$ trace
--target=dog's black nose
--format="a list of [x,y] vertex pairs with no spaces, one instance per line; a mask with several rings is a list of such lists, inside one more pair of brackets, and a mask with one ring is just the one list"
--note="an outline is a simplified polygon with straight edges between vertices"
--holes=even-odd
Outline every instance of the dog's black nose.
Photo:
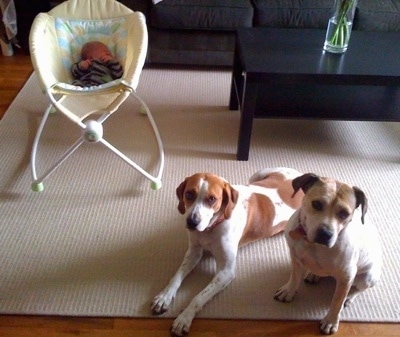
[[328,229],[324,227],[320,227],[322,228],[319,228],[316,234],[315,241],[314,239],[315,243],[318,243],[327,246],[329,246],[330,240],[332,239],[333,233]]
[[190,229],[196,229],[197,225],[199,224],[201,220],[199,216],[195,214],[193,214],[189,216],[186,221],[187,223],[187,227]]

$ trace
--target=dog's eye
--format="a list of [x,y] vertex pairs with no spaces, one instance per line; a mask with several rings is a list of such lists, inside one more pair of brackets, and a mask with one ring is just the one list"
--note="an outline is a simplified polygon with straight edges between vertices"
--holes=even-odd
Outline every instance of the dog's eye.
[[320,211],[324,210],[323,209],[323,203],[320,201],[314,200],[316,201],[312,201],[312,206],[315,210]]
[[210,196],[207,200],[208,204],[211,205],[212,205],[216,202],[217,198],[213,196]]
[[185,196],[187,200],[194,200],[195,198],[195,194],[191,191],[187,191],[186,193],[185,191]]
[[337,214],[338,218],[339,218],[343,220],[346,220],[344,219],[348,218],[349,214],[346,210],[343,210],[341,211]]

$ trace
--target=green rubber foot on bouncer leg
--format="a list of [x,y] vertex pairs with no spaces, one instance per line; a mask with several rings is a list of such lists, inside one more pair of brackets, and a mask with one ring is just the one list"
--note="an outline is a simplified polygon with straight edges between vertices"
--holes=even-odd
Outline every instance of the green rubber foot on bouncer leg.
[[32,191],[37,192],[41,192],[44,190],[44,186],[43,183],[32,183],[31,186]]
[[162,186],[162,185],[161,181],[152,181],[151,184],[151,189],[155,190],[159,190]]
[[142,105],[141,105],[139,110],[141,114],[146,115],[147,115],[147,111],[145,107]]

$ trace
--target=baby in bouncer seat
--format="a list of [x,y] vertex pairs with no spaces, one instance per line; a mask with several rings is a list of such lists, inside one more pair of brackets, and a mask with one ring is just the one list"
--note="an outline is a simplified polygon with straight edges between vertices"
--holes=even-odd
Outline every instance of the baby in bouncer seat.
[[81,60],[73,64],[71,68],[71,71],[75,79],[72,84],[76,86],[87,87],[100,85],[122,77],[123,73],[123,69],[120,63],[112,54],[108,47],[100,41],[92,41],[84,44],[81,51]]

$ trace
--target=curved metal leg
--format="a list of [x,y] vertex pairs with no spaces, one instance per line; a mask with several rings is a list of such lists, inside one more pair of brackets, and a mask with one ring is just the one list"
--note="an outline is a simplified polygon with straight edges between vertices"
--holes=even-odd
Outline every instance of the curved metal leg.
[[[164,152],[163,145],[159,131],[150,110],[144,101],[134,92],[132,92],[135,98],[140,102],[142,109],[142,113],[146,114],[152,127],[157,142],[159,158],[159,165],[157,175],[152,175],[137,164],[116,148],[102,137],[102,123],[106,121],[111,116],[111,112],[104,112],[97,121],[91,120],[85,122],[79,121],[78,124],[82,129],[82,135],[61,157],[58,161],[54,164],[42,175],[38,178],[36,167],[36,157],[40,138],[49,115],[54,108],[52,104],[47,108],[41,121],[33,143],[31,155],[31,168],[33,180],[32,187],[33,191],[43,191],[43,181],[48,177],[74,152],[85,142],[95,143],[99,141],[145,177],[151,181],[151,188],[155,190],[160,189],[162,185],[161,180],[164,168]],[[54,100],[53,104],[57,104],[57,100]]]
[[[133,93],[136,99],[140,102],[143,109],[141,112],[146,114],[152,127],[157,143],[159,155],[159,166],[157,175],[152,175],[137,164],[103,138],[102,137],[99,141],[122,159],[128,164],[151,181],[151,188],[155,190],[160,189],[162,185],[161,178],[163,173],[164,167],[164,153],[162,140],[156,124],[152,115],[148,107],[144,101],[134,92]],[[106,119],[101,118],[97,120],[102,122]]]
[[75,150],[85,142],[84,138],[80,137],[62,156],[56,163],[47,170],[44,174],[39,177],[37,176],[36,163],[36,158],[39,141],[44,128],[46,122],[50,113],[52,112],[53,107],[51,104],[46,110],[44,115],[39,126],[38,130],[34,139],[31,155],[31,170],[33,181],[31,187],[34,192],[40,192],[44,190],[43,181],[53,173]]

